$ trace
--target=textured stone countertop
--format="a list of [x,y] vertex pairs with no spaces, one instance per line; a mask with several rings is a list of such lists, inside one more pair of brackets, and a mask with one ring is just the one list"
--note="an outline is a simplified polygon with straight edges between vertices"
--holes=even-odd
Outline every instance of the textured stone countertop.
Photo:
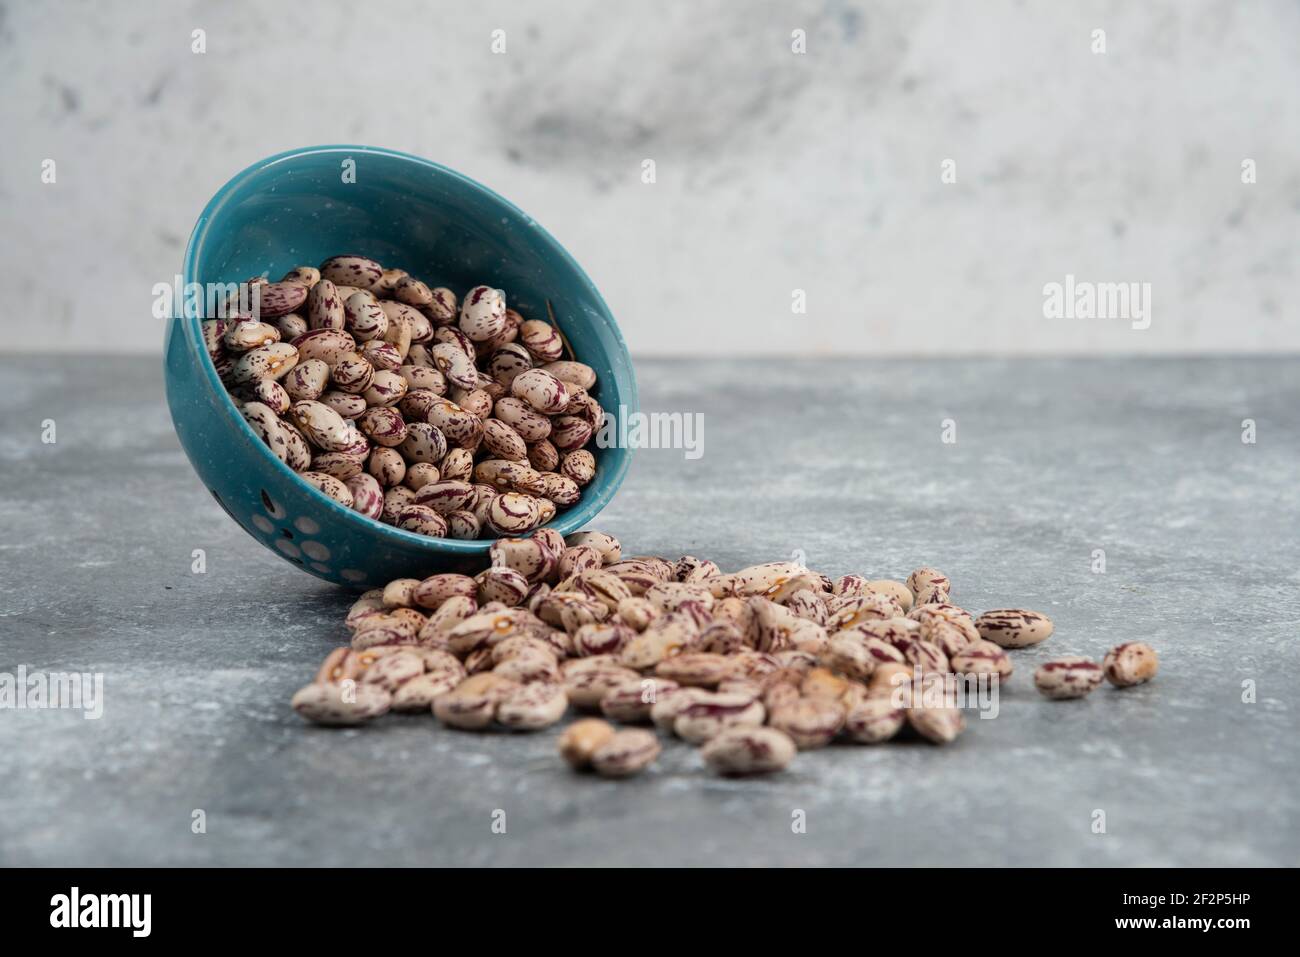
[[[340,643],[349,595],[309,577],[256,544],[225,516],[194,477],[169,426],[157,358],[0,358],[0,672],[103,672],[104,712],[98,721],[70,711],[0,710],[0,864],[482,865],[487,864],[811,864],[1294,865],[1300,858],[1296,701],[1300,570],[1300,359],[639,363],[644,409],[704,413],[704,456],[687,462],[680,451],[641,451],[621,493],[599,522],[633,553],[711,556],[725,568],[802,553],[818,571],[897,577],[926,562],[951,575],[954,601],[975,611],[1012,604],[1044,610],[1057,622],[1046,645],[1019,653],[996,720],[975,718],[955,745],[838,746],[799,755],[789,772],[763,780],[723,781],[706,772],[693,748],[674,742],[648,775],[620,783],[569,774],[554,754],[555,731],[529,736],[451,733],[429,719],[390,716],[360,731],[307,728],[286,704],[331,646]],[[1083,702],[1048,703],[1031,688],[1035,663],[1065,653],[1100,656],[1114,643],[1149,640],[1163,658],[1156,682],[1122,692],[1105,686]],[[207,573],[191,573],[192,549],[206,549]],[[942,420],[956,421],[956,444],[941,442]],[[57,443],[40,442],[45,419],[56,421]],[[1242,419],[1254,419],[1257,442],[1242,443]],[[1105,550],[1105,573],[1093,571],[1095,549]]]

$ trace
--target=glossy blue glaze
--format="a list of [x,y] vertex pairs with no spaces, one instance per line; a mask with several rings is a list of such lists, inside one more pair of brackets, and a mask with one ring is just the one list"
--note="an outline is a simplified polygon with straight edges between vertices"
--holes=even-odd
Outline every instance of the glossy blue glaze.
[[[486,283],[507,290],[508,302],[526,318],[546,318],[547,299],[577,358],[595,368],[600,381],[594,394],[608,413],[637,408],[636,386],[628,350],[606,304],[586,274],[552,236],[511,203],[471,179],[428,160],[388,150],[358,146],[320,146],[285,152],[249,167],[220,189],[202,212],[187,246],[183,272],[184,283],[238,282],[263,273],[274,280],[296,265],[315,265],[334,254],[356,252],[462,294],[475,284]],[[420,577],[440,571],[476,571],[486,566],[489,542],[433,539],[393,528],[343,507],[302,480],[270,452],[242,418],[224,388],[202,344],[200,316],[189,312],[169,322],[164,350],[166,392],[176,432],[196,472],[228,514],[262,544],[316,576],[355,588],[377,587],[397,577]],[[577,505],[560,512],[549,525],[566,534],[585,526],[613,496],[627,474],[630,450],[593,448],[599,469]],[[355,160],[355,183],[343,182],[344,161]]]

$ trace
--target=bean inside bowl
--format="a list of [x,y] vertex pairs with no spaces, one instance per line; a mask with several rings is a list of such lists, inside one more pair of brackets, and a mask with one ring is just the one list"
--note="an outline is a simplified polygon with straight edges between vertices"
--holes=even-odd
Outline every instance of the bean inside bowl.
[[[624,415],[636,408],[636,387],[628,351],[610,311],[589,278],[556,240],[517,207],[475,181],[431,161],[393,151],[361,146],[324,146],[291,151],[265,160],[239,173],[212,198],[196,224],[187,249],[182,277],[184,284],[237,283],[260,274],[275,280],[298,265],[317,264],[342,251],[365,256],[461,294],[482,282],[508,291],[510,306],[527,318],[548,318],[547,302],[576,359],[594,368],[599,382],[593,394],[607,414]],[[485,567],[490,541],[431,538],[389,526],[343,506],[300,478],[262,443],[231,400],[204,347],[199,311],[191,305],[168,325],[164,351],[166,390],[175,427],[186,454],[215,499],[240,526],[281,557],[322,578],[358,588],[374,587],[394,578]],[[627,472],[630,450],[593,446],[598,472],[575,505],[558,513],[548,526],[566,534],[587,524],[613,496]]]

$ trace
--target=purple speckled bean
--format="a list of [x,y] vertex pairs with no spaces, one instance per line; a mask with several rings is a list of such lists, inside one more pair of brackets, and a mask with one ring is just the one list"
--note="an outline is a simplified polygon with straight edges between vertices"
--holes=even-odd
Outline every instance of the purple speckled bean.
[[383,267],[373,260],[357,255],[338,255],[328,259],[319,266],[321,277],[339,285],[345,285],[367,290],[381,281],[383,274]]
[[711,769],[722,775],[739,776],[779,772],[787,767],[795,757],[796,745],[789,735],[779,729],[767,727],[733,726],[720,731],[705,744],[700,755]]
[[985,612],[974,621],[980,637],[1004,648],[1017,649],[1037,644],[1050,637],[1053,631],[1053,621],[1042,613],[1021,609],[998,609]]
[[655,761],[661,750],[659,740],[652,732],[639,729],[630,729],[617,732],[591,754],[591,765],[598,774],[608,777],[626,777],[639,773]]
[[345,481],[346,486],[353,498],[353,509],[369,518],[377,519],[381,516],[384,503],[384,493],[378,481],[369,474],[362,473],[353,476]]
[[298,350],[301,361],[316,358],[325,362],[331,369],[342,357],[355,353],[357,344],[351,335],[345,332],[333,329],[322,328],[314,329],[295,339],[292,343]]
[[466,482],[453,480],[441,480],[427,484],[418,490],[415,499],[416,503],[430,507],[442,514],[465,509],[471,504],[476,493],[472,484]]
[[541,520],[540,506],[536,498],[521,493],[507,492],[494,497],[488,509],[488,523],[493,530],[501,534],[517,534],[531,529],[537,526]]
[[1046,697],[1059,700],[1083,698],[1101,684],[1104,674],[1102,667],[1089,659],[1078,656],[1069,656],[1048,662],[1038,667],[1034,674],[1034,682],[1037,689]]
[[292,697],[291,706],[302,718],[317,724],[329,726],[353,726],[380,716],[389,710],[392,700],[388,691],[378,685],[367,685],[353,681],[346,684],[313,683],[302,688]]
[[274,318],[294,312],[306,300],[308,293],[307,287],[297,282],[277,282],[260,286],[260,316],[264,318]]
[[[447,530],[446,522],[440,514],[430,508],[411,503],[404,506],[396,514],[394,524],[401,529],[433,537],[445,537]],[[387,507],[387,496],[393,493],[395,489],[386,493],[386,509]]]
[[391,448],[400,445],[407,438],[407,426],[400,413],[393,409],[381,407],[369,409],[357,418],[356,423],[359,429],[377,445]]
[[1103,670],[1108,681],[1114,686],[1124,688],[1147,682],[1155,676],[1159,667],[1159,660],[1156,651],[1148,644],[1141,642],[1129,642],[1114,647],[1106,655],[1103,662]]
[[468,292],[462,304],[459,327],[474,342],[484,342],[492,340],[502,332],[506,325],[506,301],[504,293],[500,290],[481,285],[475,287]]
[[511,395],[526,402],[536,411],[546,415],[556,415],[562,413],[568,405],[569,399],[568,389],[563,382],[551,374],[539,369],[533,369],[521,374],[514,379],[511,385]]

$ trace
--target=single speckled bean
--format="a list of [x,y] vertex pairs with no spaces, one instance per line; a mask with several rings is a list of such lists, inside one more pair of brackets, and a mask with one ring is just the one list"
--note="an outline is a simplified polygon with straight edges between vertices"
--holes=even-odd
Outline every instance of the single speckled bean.
[[406,440],[408,433],[408,426],[400,414],[396,410],[385,407],[378,407],[369,409],[355,420],[358,426],[367,437],[378,446],[391,447],[399,446]]
[[772,727],[733,726],[720,731],[703,746],[700,753],[707,765],[717,773],[730,776],[743,776],[778,772],[785,769],[795,757],[796,742],[785,732]]
[[457,510],[444,515],[448,528],[448,536],[454,539],[465,540],[478,539],[482,526],[472,511]]
[[598,774],[608,777],[625,777],[639,773],[655,761],[662,749],[658,739],[650,730],[631,729],[616,732],[593,752],[590,764]]
[[463,679],[463,674],[450,670],[431,671],[404,682],[392,696],[392,710],[402,712],[428,712],[437,698],[452,691]]
[[349,681],[339,684],[313,683],[298,690],[291,699],[291,707],[303,718],[317,724],[329,726],[353,726],[383,715],[390,709],[392,699],[388,691],[377,685]]
[[487,516],[489,526],[498,533],[507,535],[521,533],[536,527],[542,521],[539,501],[532,496],[509,492],[495,497],[489,506]]
[[299,360],[298,351],[292,344],[274,342],[251,350],[245,353],[235,362],[232,372],[232,378],[235,383],[248,383],[263,379],[278,379],[291,371]]
[[1045,696],[1052,699],[1072,699],[1084,697],[1100,685],[1104,676],[1102,667],[1089,659],[1078,656],[1068,656],[1045,663],[1037,668],[1034,674],[1034,682],[1037,689]]
[[392,287],[393,296],[399,301],[415,307],[426,306],[432,302],[433,297],[430,288],[423,282],[411,276],[407,275],[396,280]]
[[297,283],[309,289],[320,280],[320,271],[316,267],[306,266],[297,266],[282,277],[281,282],[290,282]]
[[564,685],[551,681],[536,681],[513,689],[502,698],[497,708],[496,719],[503,726],[517,730],[538,730],[553,725],[561,719],[569,705]]
[[328,390],[320,396],[319,401],[336,412],[345,419],[353,420],[365,412],[367,406],[364,398],[337,390]]
[[454,573],[434,574],[422,580],[412,589],[411,597],[414,604],[431,611],[438,609],[448,600],[456,596],[474,597],[478,587],[471,576]]
[[289,422],[281,421],[281,428],[287,443],[285,462],[296,472],[302,472],[309,469],[312,457],[311,448],[300,430]]
[[868,697],[855,705],[847,714],[844,727],[847,736],[854,742],[866,744],[881,743],[894,737],[906,721],[906,712],[897,706],[887,697]]
[[632,629],[621,622],[607,623],[591,623],[580,626],[572,635],[572,653],[578,657],[588,657],[600,655],[618,655],[626,643],[636,634]]
[[473,288],[466,295],[462,305],[459,324],[461,331],[475,342],[486,342],[492,340],[502,332],[506,324],[506,298],[501,290],[481,285]]
[[910,610],[913,604],[914,596],[911,590],[901,582],[885,579],[865,582],[865,594],[883,594],[896,600],[904,613]]
[[281,461],[287,461],[289,448],[289,443],[279,418],[273,410],[263,403],[249,400],[241,405],[240,412],[253,430]]
[[415,589],[420,587],[420,579],[395,579],[384,586],[381,595],[385,609],[407,609],[415,604]]
[[363,394],[368,406],[373,407],[391,407],[396,405],[406,394],[408,387],[406,381],[399,373],[386,369],[377,369],[373,374],[370,384]]
[[519,687],[518,683],[489,672],[469,676],[452,691],[437,697],[433,706],[435,716],[444,724],[463,730],[480,730],[491,724],[495,717],[498,706],[508,695]]
[[352,495],[344,482],[333,476],[322,472],[310,471],[299,473],[300,477],[337,502],[351,509],[353,503]]
[[427,462],[418,462],[411,465],[406,471],[403,483],[406,487],[417,493],[425,487],[440,480],[440,474],[437,467]]
[[752,696],[741,694],[704,693],[686,706],[674,720],[673,729],[677,736],[693,744],[702,744],[724,728],[737,725],[762,725],[766,714],[763,704]]
[[569,401],[569,393],[565,384],[551,374],[539,369],[534,369],[517,376],[511,384],[511,392],[513,396],[527,402],[536,412],[548,415],[556,415],[563,413]]
[[270,283],[257,287],[260,292],[260,316],[267,318],[274,318],[294,312],[307,298],[308,290],[306,286],[297,282],[287,282]]
[[347,297],[344,302],[345,327],[359,343],[376,339],[383,339],[389,328],[389,317],[373,294],[368,291],[358,291]]
[[590,483],[596,474],[596,460],[592,453],[584,449],[575,449],[564,454],[560,461],[560,473],[581,487]]
[[917,595],[928,589],[938,588],[946,592],[950,591],[950,583],[948,577],[942,572],[927,565],[914,570],[909,576],[906,585],[913,595]]
[[357,353],[351,353],[340,358],[331,370],[331,381],[334,387],[344,392],[352,394],[362,394],[369,387],[374,375],[374,367]]
[[1010,658],[1000,646],[982,639],[968,644],[948,660],[953,673],[959,674],[996,675],[1002,682],[1013,674],[1013,666]]
[[407,424],[407,435],[397,447],[409,463],[418,462],[438,463],[445,456],[447,449],[447,442],[441,430],[427,423],[416,422]]
[[315,358],[321,359],[331,368],[344,356],[354,353],[358,347],[356,341],[348,332],[327,328],[319,328],[310,331],[294,339],[291,344],[299,351],[300,361]]
[[431,290],[431,300],[423,309],[426,316],[435,324],[439,326],[446,326],[456,321],[458,310],[458,302],[455,294],[452,290],[442,287],[438,287]]
[[605,658],[582,659],[593,663],[592,667],[579,670],[569,669],[564,672],[564,680],[569,700],[576,708],[584,710],[597,710],[604,697],[610,690],[640,680],[640,675],[632,669],[621,667]]
[[947,590],[939,586],[923,587],[915,596],[914,607],[938,604],[945,604],[950,602],[950,597]]
[[845,719],[845,709],[837,700],[821,697],[802,697],[776,709],[769,717],[769,725],[788,734],[800,750],[808,750],[823,747],[831,741],[843,726]]
[[563,382],[574,385],[586,390],[591,390],[598,380],[595,371],[589,366],[581,362],[562,360],[548,363],[541,368]]
[[463,448],[450,448],[443,459],[441,466],[441,474],[443,479],[452,480],[468,481],[472,478],[473,466],[473,454],[470,450]]
[[279,342],[281,338],[280,332],[275,326],[255,320],[240,320],[229,324],[222,339],[224,346],[231,351],[243,352]]
[[528,462],[536,470],[544,472],[556,469],[560,464],[560,454],[549,440],[544,439],[529,445],[528,450]]
[[345,328],[345,317],[343,301],[334,283],[327,279],[322,279],[311,287],[306,303],[308,324],[311,329],[323,329],[341,331]]
[[288,342],[301,335],[305,334],[310,328],[306,320],[296,312],[276,318],[274,324],[281,334],[282,340]]
[[688,612],[672,612],[658,616],[652,620],[645,630],[628,641],[620,653],[620,661],[626,666],[638,670],[652,668],[662,661],[679,653],[693,643],[699,635],[699,626]]
[[999,609],[984,612],[975,621],[975,626],[982,638],[1005,648],[1017,649],[1035,645],[1050,637],[1053,632],[1053,623],[1050,618],[1038,612],[1021,609]]
[[398,652],[384,656],[364,671],[362,681],[366,684],[378,684],[391,694],[395,692],[406,682],[423,674],[425,670],[423,661],[418,655],[406,652]]
[[588,531],[571,534],[564,539],[566,545],[573,547],[580,545],[589,545],[600,551],[606,566],[621,561],[621,545],[617,539],[605,533]]
[[356,462],[352,457],[342,452],[322,452],[312,456],[310,463],[310,470],[327,474],[345,482],[361,472],[360,463]]
[[483,438],[483,446],[496,458],[521,461],[527,458],[528,448],[523,438],[507,424],[497,419],[489,419],[484,423]]
[[563,759],[574,769],[590,768],[592,758],[596,751],[613,737],[616,732],[614,727],[606,721],[594,717],[576,721],[567,727],[558,742],[558,750]]
[[708,688],[715,687],[730,674],[731,661],[723,654],[707,653],[684,653],[666,659],[658,663],[655,669],[656,675],[683,685]]
[[352,430],[341,415],[325,404],[311,400],[300,400],[290,407],[289,416],[293,422],[313,444],[327,451],[337,451],[347,448],[353,441]]
[[371,475],[362,473],[345,480],[345,485],[352,497],[352,506],[354,510],[369,518],[379,519],[382,513],[384,502],[384,493],[378,481]]
[[474,578],[478,588],[477,597],[481,605],[496,600],[508,607],[517,606],[527,595],[529,588],[526,578],[516,570],[502,567],[492,567],[481,572]]
[[428,506],[442,514],[465,509],[473,503],[475,493],[473,485],[467,482],[438,480],[427,484],[418,489],[415,500],[419,504]]
[[570,415],[561,415],[554,419],[550,440],[556,449],[563,453],[571,452],[580,449],[590,441],[595,431],[592,425],[584,419]]
[[600,700],[600,709],[607,718],[625,723],[638,723],[650,721],[653,707],[664,697],[675,693],[680,686],[674,681],[654,678],[644,678],[627,681],[608,690]]
[[1105,676],[1115,687],[1128,687],[1150,681],[1156,674],[1159,667],[1158,656],[1154,649],[1146,643],[1138,642],[1130,642],[1113,647],[1106,655],[1103,662]]
[[329,258],[319,266],[321,277],[337,284],[346,285],[368,290],[383,278],[383,267],[373,260],[357,255],[338,255]]
[[[407,504],[397,511],[395,525],[404,530],[433,537],[445,537],[447,530],[447,523],[441,515],[428,507],[415,504]],[[386,495],[391,493],[397,490],[391,490]]]
[[396,525],[401,512],[408,506],[413,505],[414,492],[405,486],[396,486],[386,489],[385,494],[384,508],[381,518],[386,523]]
[[945,744],[954,740],[965,728],[965,719],[961,710],[954,707],[939,706],[941,707],[915,707],[907,710],[907,720],[910,726],[922,737],[934,744]]
[[310,359],[299,362],[284,378],[283,385],[293,400],[316,400],[322,395],[328,385],[330,374],[329,366],[322,359]]
[[560,359],[564,351],[563,342],[555,329],[549,323],[538,320],[526,320],[519,326],[519,341],[538,363],[552,362]]

